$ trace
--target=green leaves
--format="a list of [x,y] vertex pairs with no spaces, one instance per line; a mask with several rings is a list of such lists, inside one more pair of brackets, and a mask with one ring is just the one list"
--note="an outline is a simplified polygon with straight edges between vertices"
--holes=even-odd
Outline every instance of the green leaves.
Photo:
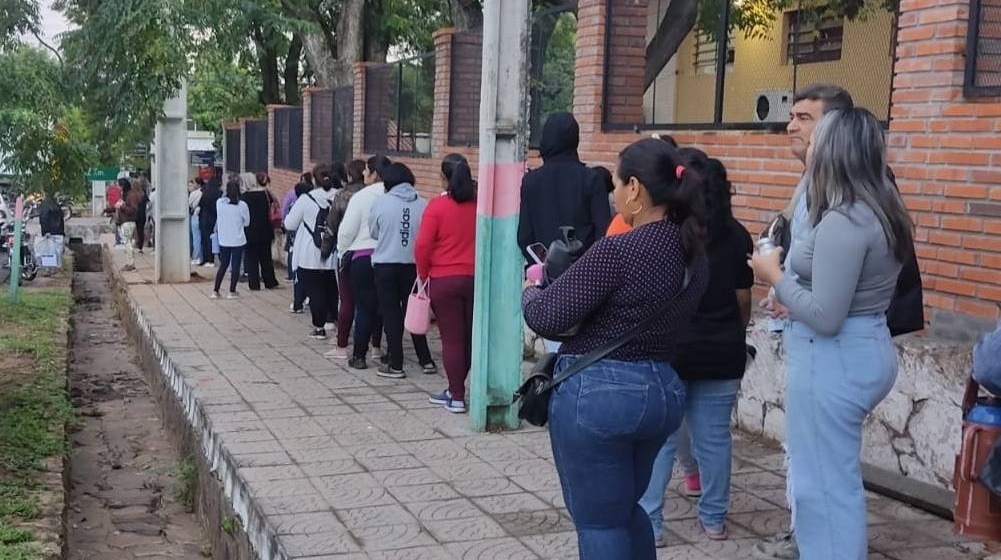
[[217,52],[207,51],[199,55],[195,62],[195,70],[189,84],[189,115],[201,129],[214,131],[219,141],[221,132],[221,122],[243,117],[253,117],[263,114],[264,108],[260,102],[258,89],[260,80],[253,70]]
[[38,31],[40,20],[39,7],[36,0],[3,0],[0,4],[0,48],[11,48],[17,44],[19,36],[26,33],[33,33]]
[[83,191],[86,173],[96,162],[96,151],[93,145],[93,138],[86,115],[74,101],[62,84],[63,76],[60,66],[45,52],[32,47],[23,45],[0,53],[0,130],[0,153],[5,154],[3,164],[14,172],[29,191],[60,192],[72,195]]

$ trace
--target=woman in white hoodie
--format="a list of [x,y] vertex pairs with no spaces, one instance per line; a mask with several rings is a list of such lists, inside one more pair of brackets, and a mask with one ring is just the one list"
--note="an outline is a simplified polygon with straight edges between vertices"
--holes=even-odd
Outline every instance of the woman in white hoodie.
[[321,212],[329,210],[330,192],[334,185],[330,171],[330,165],[321,164],[314,169],[314,178],[318,186],[296,200],[285,219],[283,225],[287,231],[296,231],[292,254],[293,258],[292,266],[297,272],[298,280],[303,283],[308,298],[313,328],[308,337],[319,340],[325,340],[327,336],[325,325],[328,315],[328,306],[332,305],[336,306],[336,300],[330,301],[330,283],[335,283],[335,258],[331,255],[324,259],[321,253],[322,236],[326,230],[325,217],[318,223],[317,219]]
[[364,180],[367,186],[356,193],[350,198],[343,218],[338,229],[337,252],[342,258],[341,267],[345,269],[350,282],[350,289],[353,296],[356,310],[353,348],[349,366],[355,369],[367,369],[366,355],[373,330],[382,328],[371,257],[377,244],[370,234],[369,217],[372,204],[386,192],[379,172],[391,164],[390,159],[380,154],[367,159]]

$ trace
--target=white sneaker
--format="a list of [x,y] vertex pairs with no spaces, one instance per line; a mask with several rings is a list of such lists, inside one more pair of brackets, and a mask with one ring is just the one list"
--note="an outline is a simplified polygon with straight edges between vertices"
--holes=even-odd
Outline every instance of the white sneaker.
[[238,296],[237,292],[228,292],[225,297],[227,299],[238,299],[239,296]]
[[208,268],[214,268],[215,266],[215,264],[211,262],[208,262],[204,264],[201,266]]
[[221,297],[220,296],[219,292],[211,292],[209,296],[210,299],[218,299]]
[[197,266],[199,265],[201,261],[198,259],[194,259],[189,263],[193,266]]

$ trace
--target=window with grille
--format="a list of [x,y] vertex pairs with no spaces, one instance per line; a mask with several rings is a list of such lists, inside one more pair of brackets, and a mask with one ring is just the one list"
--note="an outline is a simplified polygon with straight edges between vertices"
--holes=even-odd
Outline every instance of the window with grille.
[[1001,96],[1001,0],[971,0],[970,16],[967,34],[964,91],[965,97]]
[[825,16],[813,10],[799,10],[786,13],[787,30],[786,35],[786,43],[787,63],[792,64],[800,64],[840,60],[842,51],[843,37],[844,28],[842,19]]
[[[696,34],[696,43],[694,61],[694,65],[697,73],[702,74],[715,74],[718,56],[718,42],[706,33],[699,30]],[[728,66],[734,64],[735,58],[735,50],[733,46],[733,35],[727,37],[726,63]]]

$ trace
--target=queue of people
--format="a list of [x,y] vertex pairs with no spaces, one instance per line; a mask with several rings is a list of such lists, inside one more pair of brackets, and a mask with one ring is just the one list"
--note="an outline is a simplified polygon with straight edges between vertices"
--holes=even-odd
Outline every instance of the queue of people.
[[[548,428],[564,498],[576,528],[581,559],[652,559],[668,541],[662,509],[676,459],[684,465],[684,492],[698,497],[698,518],[707,540],[726,540],[733,449],[730,422],[746,367],[755,354],[746,342],[755,279],[772,288],[762,305],[781,327],[787,364],[786,425],[792,530],[754,549],[758,559],[863,560],[867,553],[866,512],[860,458],[862,426],[870,412],[892,389],[898,368],[891,338],[923,327],[920,280],[913,245],[913,226],[887,166],[882,128],[871,112],[854,107],[849,93],[835,86],[817,84],[797,93],[788,129],[791,150],[806,166],[791,202],[758,244],[734,216],[731,203],[734,190],[723,161],[668,137],[643,138],[622,149],[614,171],[586,166],[578,157],[579,131],[572,114],[551,115],[542,132],[542,166],[523,177],[518,242],[528,265],[539,257],[528,249],[536,244],[549,248],[540,276],[526,281],[521,303],[527,325],[545,340],[556,374],[573,371],[550,395]],[[426,285],[442,341],[443,389],[427,399],[451,413],[464,413],[472,352],[477,187],[466,158],[453,153],[442,160],[440,194],[425,199],[410,168],[381,155],[344,164],[315,166],[279,205],[264,174],[230,178],[223,197],[217,181],[191,184],[192,262],[211,266],[217,253],[221,261],[212,296],[217,298],[228,265],[231,270],[229,297],[235,297],[241,259],[247,262],[250,290],[278,287],[269,253],[275,230],[270,209],[280,206],[287,244],[292,314],[309,307],[312,339],[325,340],[336,328],[336,338],[325,356],[361,371],[376,361],[376,376],[405,379],[404,326],[410,294]],[[439,373],[423,333],[410,333],[420,373]],[[135,195],[123,186],[122,221],[132,220]]]

